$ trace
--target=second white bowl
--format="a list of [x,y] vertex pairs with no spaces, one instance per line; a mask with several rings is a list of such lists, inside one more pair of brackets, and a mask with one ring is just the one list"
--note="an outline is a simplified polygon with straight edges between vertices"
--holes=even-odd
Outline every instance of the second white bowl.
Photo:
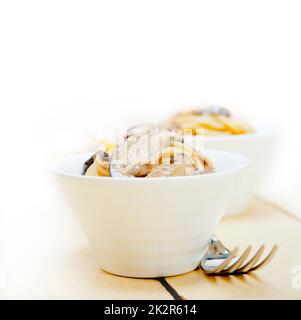
[[253,124],[256,132],[251,134],[224,136],[206,136],[186,137],[184,141],[192,145],[197,149],[212,149],[235,153],[245,156],[250,162],[250,168],[248,171],[247,176],[236,195],[229,204],[225,212],[226,216],[238,215],[246,211],[250,202],[252,195],[268,175],[272,167],[277,143],[280,134],[272,125],[265,123],[258,122]]

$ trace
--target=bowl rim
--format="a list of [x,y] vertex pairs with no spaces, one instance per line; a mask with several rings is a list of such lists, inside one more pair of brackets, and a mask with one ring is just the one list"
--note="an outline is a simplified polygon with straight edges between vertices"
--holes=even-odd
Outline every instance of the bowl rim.
[[86,156],[88,160],[95,152],[85,153],[79,153],[65,156],[51,163],[49,169],[52,174],[62,177],[66,177],[70,178],[87,180],[98,181],[116,181],[134,183],[149,183],[161,181],[167,181],[190,180],[207,179],[211,177],[227,175],[230,175],[237,172],[245,170],[250,167],[250,161],[245,156],[235,153],[216,150],[211,149],[207,149],[202,151],[205,155],[209,154],[208,157],[210,157],[210,154],[214,155],[224,155],[232,157],[241,160],[241,164],[233,169],[225,170],[221,170],[217,172],[209,173],[200,175],[190,176],[161,177],[154,177],[147,179],[140,178],[122,177],[112,177],[90,176],[86,176],[81,174],[77,174],[65,173],[58,169],[57,167],[61,162],[65,161],[69,158],[74,158],[82,156]]

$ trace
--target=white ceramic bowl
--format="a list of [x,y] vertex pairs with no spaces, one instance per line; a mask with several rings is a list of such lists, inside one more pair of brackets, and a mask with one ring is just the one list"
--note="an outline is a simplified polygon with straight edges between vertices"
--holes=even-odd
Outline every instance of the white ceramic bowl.
[[140,178],[117,178],[81,176],[82,164],[92,155],[84,154],[67,157],[55,163],[52,168],[65,195],[99,260],[100,267],[108,272],[119,275],[133,277],[156,277],[169,276],[188,272],[196,268],[207,246],[207,243],[222,215],[229,199],[237,192],[249,163],[247,159],[238,155],[216,151],[207,151],[208,155],[216,165],[216,173],[198,176],[180,177],[164,177],[144,179]]
[[249,134],[239,135],[223,136],[189,137],[184,140],[187,142],[192,143],[194,147],[204,149],[212,149],[235,153],[245,156],[250,162],[250,168],[248,171],[247,176],[240,188],[233,199],[229,204],[225,212],[226,216],[236,215],[245,212],[249,204],[252,195],[268,175],[273,164],[274,156],[277,143],[280,134],[273,125],[265,123],[259,122],[254,122],[255,133]]

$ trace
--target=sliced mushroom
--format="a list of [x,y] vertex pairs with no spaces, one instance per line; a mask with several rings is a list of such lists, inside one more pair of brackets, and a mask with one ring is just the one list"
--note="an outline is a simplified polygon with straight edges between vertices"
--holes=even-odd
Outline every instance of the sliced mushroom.
[[203,108],[195,110],[193,110],[190,112],[194,115],[202,115],[206,114],[215,115],[221,115],[229,117],[231,116],[231,114],[229,110],[225,108],[221,107],[211,106],[212,107]]
[[96,176],[100,175],[98,174],[95,162],[95,160],[91,166],[90,165],[85,174],[87,176]]
[[140,142],[138,143],[132,143],[126,140],[124,142],[117,146],[112,155],[111,158],[109,170],[110,170],[110,174],[114,177],[127,176],[143,176],[144,174],[139,172],[139,168],[141,165],[141,170],[145,171],[144,166],[150,162],[148,144]]
[[95,154],[93,155],[88,159],[84,162],[82,170],[82,175],[85,175],[89,167],[94,163],[95,159],[96,154],[95,156]]
[[96,157],[95,162],[97,172],[99,176],[110,176],[109,165],[110,167],[110,157],[108,153],[104,151],[100,150],[96,153]]
[[95,156],[95,164],[97,172],[97,175],[102,176],[110,176],[110,169],[109,171],[110,163],[110,157],[115,147],[116,146],[108,142],[103,142],[99,148]]
[[137,137],[144,135],[148,135],[153,134],[159,132],[159,127],[151,123],[146,123],[142,124],[136,125],[128,129],[124,137],[126,139]]

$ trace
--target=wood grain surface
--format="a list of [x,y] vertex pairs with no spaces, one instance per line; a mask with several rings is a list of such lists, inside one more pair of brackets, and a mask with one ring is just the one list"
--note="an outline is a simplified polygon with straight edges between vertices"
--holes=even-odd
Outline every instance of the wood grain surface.
[[[0,267],[0,298],[77,299],[225,299],[301,299],[301,289],[297,290],[293,289],[292,284],[293,277],[292,268],[297,265],[301,265],[301,251],[299,245],[301,241],[301,221],[293,215],[278,207],[259,199],[254,200],[249,210],[241,216],[223,219],[215,232],[230,249],[237,245],[243,250],[248,244],[252,244],[254,252],[262,243],[266,244],[266,251],[275,243],[279,244],[279,249],[272,263],[263,269],[249,275],[221,277],[207,276],[200,270],[178,276],[160,279],[134,279],[115,276],[100,270],[88,243],[72,215],[59,199],[54,198],[53,205],[45,207],[43,199],[24,214],[9,217],[5,224],[0,225],[2,236],[9,240],[3,251]],[[18,225],[13,223],[18,218]]]

